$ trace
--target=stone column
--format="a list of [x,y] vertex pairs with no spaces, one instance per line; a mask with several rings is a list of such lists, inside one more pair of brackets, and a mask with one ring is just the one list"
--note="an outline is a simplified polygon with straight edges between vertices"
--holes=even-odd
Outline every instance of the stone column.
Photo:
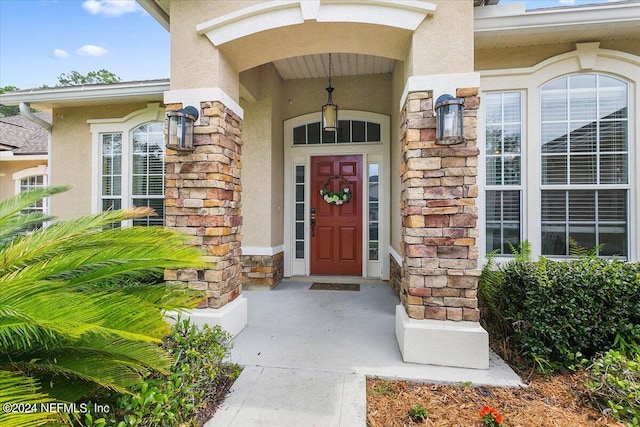
[[[205,291],[207,299],[200,308],[220,308],[233,301],[241,294],[241,227],[242,223],[241,208],[241,158],[242,144],[241,133],[242,119],[220,102],[200,102],[200,123],[194,127],[194,152],[185,153],[167,149],[165,158],[166,168],[165,199],[167,226],[192,236],[193,244],[201,248],[205,261],[210,265],[204,270],[186,269],[165,271],[165,280],[183,282],[191,288]],[[167,105],[167,110],[180,109],[182,105]]]
[[[457,89],[456,96],[465,99],[464,125],[466,143],[452,146],[436,145],[436,120],[433,108],[433,91],[409,92],[402,113],[403,133],[402,138],[401,199],[402,219],[402,273],[400,297],[405,313],[397,314],[397,335],[405,360],[420,363],[429,363],[481,368],[488,367],[488,343],[486,333],[478,324],[479,318],[477,288],[480,271],[477,265],[478,209],[476,205],[478,189],[476,180],[479,150],[476,146],[477,131],[478,88]],[[467,346],[472,357],[464,358]]]
[[478,233],[476,226],[478,211],[476,204],[478,190],[476,179],[479,150],[476,146],[477,110],[479,103],[478,88],[457,89],[457,97],[465,98],[465,143],[453,146],[435,145],[435,119],[431,92],[417,92],[409,94],[403,113],[404,125],[402,183],[403,239],[404,250],[402,300],[410,318],[462,321],[479,321],[479,312],[477,305],[477,283],[480,272],[477,268],[478,251],[476,244]]

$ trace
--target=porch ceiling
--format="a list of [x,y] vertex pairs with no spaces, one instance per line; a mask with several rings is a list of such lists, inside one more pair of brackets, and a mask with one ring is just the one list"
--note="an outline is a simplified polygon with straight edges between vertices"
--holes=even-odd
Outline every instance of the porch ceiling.
[[[395,61],[392,59],[360,54],[337,53],[332,55],[332,76],[348,76],[392,73]],[[283,80],[315,78],[321,78],[328,77],[328,63],[329,57],[326,53],[293,57],[272,62]]]

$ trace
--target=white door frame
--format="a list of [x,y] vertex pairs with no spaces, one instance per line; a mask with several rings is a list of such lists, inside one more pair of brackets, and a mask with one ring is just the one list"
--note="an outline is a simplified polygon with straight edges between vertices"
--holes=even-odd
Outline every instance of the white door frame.
[[[363,155],[362,240],[363,262],[362,277],[389,279],[390,211],[390,117],[382,114],[351,110],[340,110],[340,120],[358,120],[380,124],[380,142],[372,143],[293,145],[293,129],[304,124],[318,122],[322,119],[320,113],[311,113],[284,121],[284,277],[308,276],[310,272],[309,210],[310,190],[310,160],[312,156],[343,155]],[[368,230],[369,212],[369,167],[372,163],[378,165],[379,192],[378,219],[379,223],[378,236],[378,260],[369,262],[369,234]],[[296,185],[295,178],[296,170],[295,166],[305,166],[304,187],[304,249],[305,255],[304,259],[295,259],[295,195]]]

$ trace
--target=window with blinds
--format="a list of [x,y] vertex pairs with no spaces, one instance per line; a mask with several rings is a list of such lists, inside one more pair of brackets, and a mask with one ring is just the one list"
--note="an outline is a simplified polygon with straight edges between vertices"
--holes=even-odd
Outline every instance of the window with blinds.
[[486,175],[485,179],[486,189],[486,252],[496,251],[500,254],[512,254],[509,245],[517,246],[521,240],[521,196],[522,192],[521,171],[522,127],[522,101],[520,92],[502,92],[485,94],[486,107],[485,112],[485,155]]
[[132,206],[141,207],[152,207],[157,215],[134,219],[132,224],[149,226],[154,225],[164,226],[164,144],[163,123],[156,122],[141,125],[132,132],[131,191]]
[[627,213],[629,184],[628,175],[628,85],[619,79],[597,74],[581,74],[564,77],[551,82],[541,88],[541,187],[542,191],[541,222],[542,255],[569,256],[570,240],[575,240],[578,245],[589,248],[602,245],[599,255],[627,257]]
[[101,192],[100,197],[102,210],[119,209],[130,207],[152,207],[157,215],[132,220],[134,225],[148,226],[155,225],[164,225],[164,139],[162,122],[151,122],[139,126],[131,131],[131,144],[123,144],[123,138],[121,133],[106,133],[100,135],[101,165]]

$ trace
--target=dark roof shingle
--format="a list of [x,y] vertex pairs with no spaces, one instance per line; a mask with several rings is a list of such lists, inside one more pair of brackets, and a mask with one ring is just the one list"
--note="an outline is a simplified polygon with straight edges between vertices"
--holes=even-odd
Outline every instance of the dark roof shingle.
[[[47,131],[29,120],[24,115],[8,116],[0,118],[0,145],[17,147],[11,150],[16,155],[24,155],[47,154],[48,144],[48,135]],[[37,112],[33,114],[46,122],[51,123],[52,119],[51,114],[43,112]]]

